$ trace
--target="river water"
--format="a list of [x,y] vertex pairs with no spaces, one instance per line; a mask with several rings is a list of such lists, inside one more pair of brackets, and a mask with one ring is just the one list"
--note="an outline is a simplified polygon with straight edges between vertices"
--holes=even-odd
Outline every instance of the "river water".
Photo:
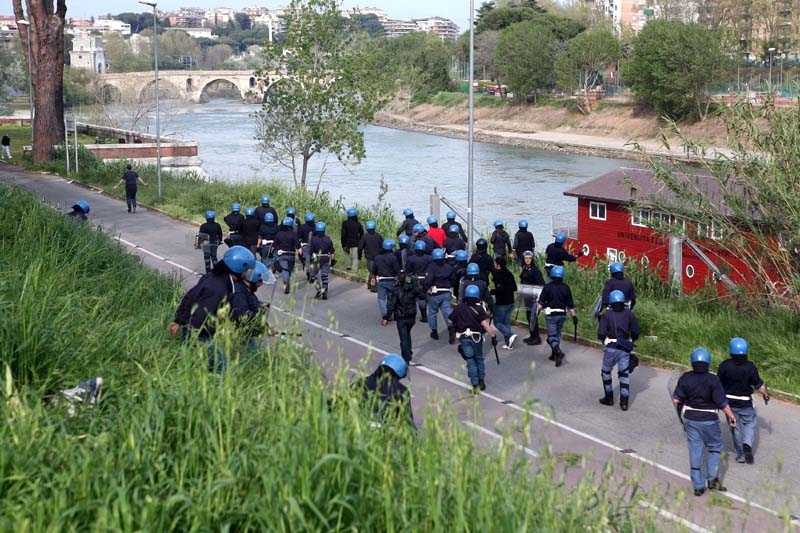
[[[414,209],[418,219],[424,219],[429,211],[429,195],[437,188],[440,194],[462,206],[467,203],[467,141],[373,126],[364,129],[367,156],[359,166],[344,167],[333,157],[316,156],[311,162],[309,186],[315,187],[323,164],[325,168],[320,187],[336,197],[341,196],[346,204],[374,205],[377,201],[381,176],[389,186],[384,200],[399,212],[407,206]],[[504,219],[512,236],[519,218],[527,218],[539,246],[549,241],[554,216],[575,220],[576,200],[562,195],[566,189],[625,164],[619,160],[481,143],[475,143],[475,193],[476,221],[481,231],[488,232],[494,219]],[[182,104],[174,107],[163,132],[198,141],[204,169],[212,178],[229,181],[276,178],[292,183],[290,170],[262,162],[254,136],[254,120],[250,117],[259,107],[228,100],[214,100],[204,104]]]

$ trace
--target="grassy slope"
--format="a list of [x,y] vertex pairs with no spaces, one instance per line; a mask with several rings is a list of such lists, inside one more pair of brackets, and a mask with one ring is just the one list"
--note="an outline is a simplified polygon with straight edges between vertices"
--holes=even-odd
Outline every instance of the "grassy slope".
[[[401,531],[406,530],[572,530],[634,530],[623,486],[616,494],[588,479],[567,491],[553,478],[553,463],[545,460],[536,474],[505,447],[499,455],[482,453],[446,413],[429,413],[424,429],[416,435],[401,424],[370,430],[366,414],[341,377],[326,386],[318,370],[298,348],[281,344],[261,348],[244,373],[235,365],[223,378],[206,372],[203,347],[176,344],[163,331],[180,290],[175,283],[148,270],[104,236],[80,226],[37,204],[29,194],[0,188],[0,296],[5,312],[0,328],[0,365],[11,365],[3,391],[18,390],[14,398],[0,397],[0,530],[121,530],[216,529]],[[102,374],[109,392],[98,408],[80,411],[75,418],[65,418],[63,406],[46,406],[41,402],[44,389],[72,386],[78,379]],[[636,530],[652,530],[652,522],[636,519]],[[327,408],[327,397],[337,396],[334,409]]]
[[[728,341],[732,336],[743,336],[751,342],[754,360],[771,386],[795,394],[800,393],[800,316],[778,310],[744,316],[731,305],[718,301],[712,293],[703,293],[678,299],[670,298],[664,286],[649,272],[637,272],[634,265],[629,265],[629,274],[633,276],[639,292],[639,304],[636,310],[642,324],[643,337],[639,345],[639,352],[661,360],[686,364],[691,348],[702,344],[711,348],[718,362],[724,358]],[[324,194],[319,197],[288,188],[278,182],[232,184],[188,178],[164,177],[164,201],[157,202],[153,168],[140,169],[149,186],[140,189],[140,201],[158,207],[179,218],[200,222],[206,209],[213,208],[220,213],[226,213],[231,202],[240,201],[243,206],[255,206],[259,197],[264,193],[269,194],[278,210],[294,205],[300,214],[310,210],[326,221],[337,246],[341,220],[344,216],[344,206]],[[568,267],[568,283],[572,286],[581,317],[579,335],[587,339],[595,339],[596,331],[591,308],[606,276],[604,267],[589,271]],[[122,189],[110,190],[122,172],[122,164],[104,165],[84,154],[79,180],[106,188],[110,193],[122,196]],[[386,205],[377,211],[362,209],[362,220],[375,217],[384,235],[393,235],[397,224],[393,212]],[[50,167],[57,173],[62,166],[57,162]],[[365,274],[363,263],[361,275]]]

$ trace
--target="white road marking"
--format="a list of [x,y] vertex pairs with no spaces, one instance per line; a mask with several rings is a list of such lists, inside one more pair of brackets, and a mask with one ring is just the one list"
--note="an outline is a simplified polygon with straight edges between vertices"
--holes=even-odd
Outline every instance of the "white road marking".
[[[506,403],[503,399],[485,392],[479,392],[480,395],[513,409],[523,412],[540,420],[614,451],[620,452],[624,449],[604,440],[525,408],[513,403]],[[271,308],[335,336],[365,348],[381,355],[388,355],[389,352],[376,347],[374,345],[327,327],[307,318],[294,314],[273,304]],[[690,481],[690,477],[684,473],[649,459],[637,453],[631,453],[625,455],[635,458],[641,462],[666,472],[681,479]],[[740,503],[760,510],[782,519],[781,513],[731,492],[719,492],[718,494]],[[413,368],[470,391],[472,387],[468,384],[423,365],[413,365]],[[156,254],[144,248],[119,237],[114,237],[120,242],[154,257],[161,257]],[[162,260],[191,273],[197,273],[184,266],[162,258]],[[800,526],[800,520],[792,518],[789,522],[796,526]]]
[[[503,441],[504,437],[497,433],[484,427],[467,420],[462,421],[462,423],[467,426],[482,433],[498,440]],[[538,453],[531,449],[517,443],[512,440],[507,441],[516,449],[523,452],[532,457],[537,458],[539,457]]]
[[713,533],[713,530],[705,528],[695,523],[685,519],[671,512],[661,508],[647,501],[641,501],[640,504],[641,507],[654,510],[660,516],[683,526],[691,531],[698,533]]

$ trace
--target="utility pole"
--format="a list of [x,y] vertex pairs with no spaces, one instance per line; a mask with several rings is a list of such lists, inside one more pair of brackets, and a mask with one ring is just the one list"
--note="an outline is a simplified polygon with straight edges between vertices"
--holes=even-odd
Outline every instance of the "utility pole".
[[469,108],[468,157],[468,230],[468,241],[473,241],[474,223],[474,10],[474,0],[470,0],[469,7],[469,32],[470,40],[469,69],[468,78],[469,82],[468,91]]
[[138,3],[149,6],[153,8],[153,51],[154,55],[155,93],[156,132],[156,159],[157,181],[157,196],[160,201],[162,197],[161,158],[160,145],[160,128],[159,89],[158,45],[158,33],[157,10],[157,3],[139,0]]

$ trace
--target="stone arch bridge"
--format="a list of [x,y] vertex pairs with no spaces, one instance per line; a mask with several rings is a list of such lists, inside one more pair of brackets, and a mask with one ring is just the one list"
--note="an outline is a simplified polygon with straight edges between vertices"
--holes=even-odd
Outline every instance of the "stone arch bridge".
[[[197,71],[183,70],[173,71],[159,71],[159,92],[174,97],[193,102],[201,102],[207,89],[213,85],[222,83],[236,88],[243,101],[261,102],[265,93],[271,85],[281,77],[277,74],[262,79],[248,71]],[[133,94],[140,101],[147,91],[152,91],[155,83],[154,72],[105,73],[99,76],[99,82],[103,91],[111,97],[115,94]]]

